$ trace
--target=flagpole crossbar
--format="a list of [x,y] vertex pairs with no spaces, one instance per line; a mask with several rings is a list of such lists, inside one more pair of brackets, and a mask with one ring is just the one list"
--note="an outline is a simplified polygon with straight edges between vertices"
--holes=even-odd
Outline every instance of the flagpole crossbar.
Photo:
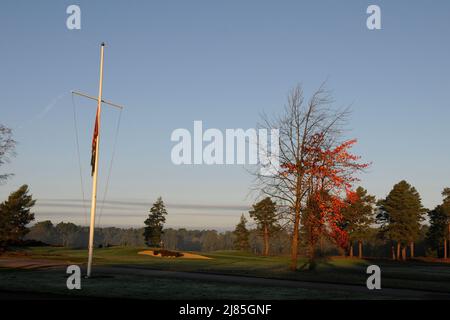
[[[87,98],[97,101],[99,100],[97,99],[99,98],[95,97],[76,91],[72,90],[71,93],[74,94]],[[120,105],[107,101],[103,99],[100,101],[103,103],[122,110],[124,107]]]

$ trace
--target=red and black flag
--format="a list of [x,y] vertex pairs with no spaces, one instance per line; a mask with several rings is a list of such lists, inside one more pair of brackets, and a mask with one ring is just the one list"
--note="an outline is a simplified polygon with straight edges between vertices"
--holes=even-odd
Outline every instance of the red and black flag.
[[97,108],[97,110],[94,128],[92,143],[91,162],[91,176],[93,176],[95,169],[96,152],[98,136],[98,128],[99,122],[98,124],[99,116],[99,108]]

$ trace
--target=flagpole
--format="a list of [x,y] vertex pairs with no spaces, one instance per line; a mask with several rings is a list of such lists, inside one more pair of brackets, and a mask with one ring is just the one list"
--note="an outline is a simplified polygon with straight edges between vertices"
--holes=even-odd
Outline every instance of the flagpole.
[[88,256],[87,277],[91,276],[92,261],[93,257],[94,241],[95,213],[96,209],[97,185],[98,167],[99,150],[100,136],[100,118],[101,114],[102,92],[103,72],[104,50],[104,43],[101,44],[100,61],[100,68],[99,91],[98,97],[97,116],[97,122],[98,128],[96,141],[95,154],[95,161],[93,175],[92,190],[91,207],[90,224],[89,237]]

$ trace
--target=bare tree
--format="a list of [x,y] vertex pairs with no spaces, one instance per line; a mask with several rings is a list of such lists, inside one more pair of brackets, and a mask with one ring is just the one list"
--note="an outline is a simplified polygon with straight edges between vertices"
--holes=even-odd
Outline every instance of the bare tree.
[[[298,85],[292,89],[288,96],[288,102],[281,115],[270,119],[263,115],[263,122],[260,126],[266,130],[279,129],[279,158],[277,164],[272,161],[259,165],[269,167],[271,175],[261,174],[261,170],[256,172],[256,188],[264,196],[269,196],[282,204],[284,215],[279,218],[285,221],[284,226],[289,227],[291,234],[291,261],[290,266],[291,270],[296,270],[299,247],[299,240],[302,212],[306,205],[307,199],[314,190],[315,177],[308,173],[308,160],[314,159],[316,155],[314,150],[318,147],[323,148],[330,148],[336,145],[342,132],[343,125],[349,113],[348,109],[336,111],[332,109],[333,100],[330,93],[322,84],[312,95],[310,99],[306,102],[302,87]],[[270,159],[267,146],[259,145],[259,152],[265,154],[264,158]],[[316,140],[320,134],[321,140]],[[289,165],[291,170],[286,170]],[[313,144],[314,148],[309,148]]]
[[[16,141],[12,137],[12,130],[4,125],[0,124],[0,166],[4,165],[4,164],[9,162],[11,158],[15,155],[15,149]],[[3,173],[5,174],[0,174],[0,183],[5,182],[12,174]]]

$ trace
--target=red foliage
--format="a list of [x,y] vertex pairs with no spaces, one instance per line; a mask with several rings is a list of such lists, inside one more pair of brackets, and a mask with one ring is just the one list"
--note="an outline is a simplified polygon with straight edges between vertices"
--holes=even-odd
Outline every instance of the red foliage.
[[311,187],[310,192],[310,199],[314,199],[317,204],[316,209],[320,212],[316,215],[308,217],[308,221],[303,221],[303,225],[308,225],[308,230],[317,234],[309,236],[317,237],[322,233],[326,232],[338,245],[344,248],[348,245],[348,235],[340,226],[343,218],[341,213],[344,208],[357,200],[357,195],[352,189],[354,183],[359,180],[355,177],[355,173],[369,166],[369,164],[357,162],[361,158],[350,153],[349,149],[356,143],[355,139],[346,141],[335,147],[326,147],[323,134],[316,134],[304,148],[306,156],[301,163],[285,163],[281,165],[283,171],[280,173],[285,176],[298,174],[301,172],[308,178],[308,182]]

